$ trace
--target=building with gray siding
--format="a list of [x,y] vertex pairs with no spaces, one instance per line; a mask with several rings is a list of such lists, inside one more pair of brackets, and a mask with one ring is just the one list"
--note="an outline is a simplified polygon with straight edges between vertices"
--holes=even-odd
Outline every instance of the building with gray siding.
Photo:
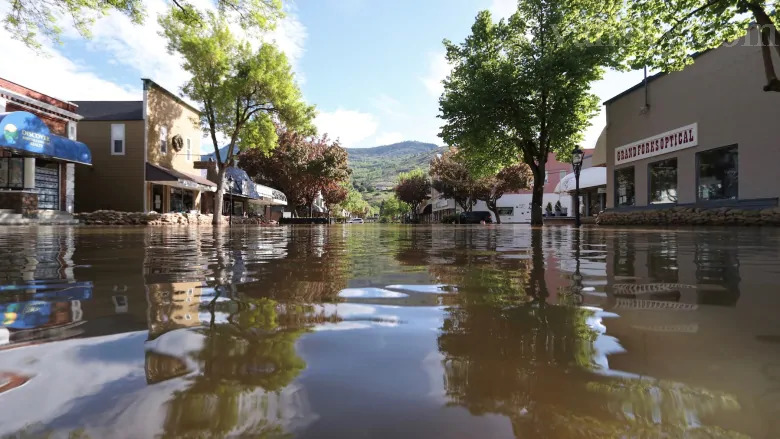
[[[746,206],[766,207],[776,206],[780,195],[780,133],[777,128],[780,117],[780,93],[762,91],[766,81],[757,31],[752,29],[745,37],[697,56],[693,64],[678,72],[658,74],[605,102],[607,119],[606,140],[607,186],[607,208],[625,209],[680,205],[701,207]],[[780,60],[773,51],[775,66],[780,67]]]

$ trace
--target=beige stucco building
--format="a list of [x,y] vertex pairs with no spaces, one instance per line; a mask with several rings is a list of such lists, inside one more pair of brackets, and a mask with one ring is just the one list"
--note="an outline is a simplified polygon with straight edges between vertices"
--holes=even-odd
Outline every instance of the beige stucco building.
[[[780,148],[777,126],[780,114],[780,94],[761,90],[766,83],[757,31],[751,30],[745,37],[697,56],[694,63],[681,71],[653,76],[606,102],[607,127],[606,131],[607,207],[623,209],[661,205],[684,205],[700,207],[742,206],[747,207],[776,206],[780,192],[780,175],[777,164]],[[774,54],[775,67],[780,69],[780,59]]]
[[78,139],[93,145],[93,168],[77,170],[75,181],[85,189],[76,196],[75,209],[80,212],[106,209],[124,211],[201,212],[203,193],[215,191],[216,185],[202,176],[193,164],[199,160],[202,134],[200,127],[198,110],[149,79],[143,79],[143,99],[139,101],[78,101],[80,115],[84,116],[78,130]]

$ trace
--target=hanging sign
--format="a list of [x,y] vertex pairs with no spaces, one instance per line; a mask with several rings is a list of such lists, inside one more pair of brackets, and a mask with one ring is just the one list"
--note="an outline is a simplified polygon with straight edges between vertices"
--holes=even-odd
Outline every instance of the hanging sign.
[[698,136],[697,123],[686,126],[628,144],[615,149],[615,165],[619,165],[660,155],[692,147],[698,145]]

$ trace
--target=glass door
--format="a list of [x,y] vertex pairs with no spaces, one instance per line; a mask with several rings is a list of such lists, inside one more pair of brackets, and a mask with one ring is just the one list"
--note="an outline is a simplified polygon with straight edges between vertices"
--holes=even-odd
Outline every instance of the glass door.
[[60,177],[59,172],[59,163],[49,163],[39,160],[36,162],[35,181],[35,187],[38,193],[38,209],[43,210],[59,210]]

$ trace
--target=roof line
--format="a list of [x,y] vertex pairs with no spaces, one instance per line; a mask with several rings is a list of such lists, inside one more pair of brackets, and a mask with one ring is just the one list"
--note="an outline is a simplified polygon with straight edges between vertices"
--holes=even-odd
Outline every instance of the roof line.
[[200,116],[201,115],[201,111],[185,101],[174,93],[166,89],[154,81],[148,78],[142,78],[144,90],[147,90],[150,85],[155,87],[177,101],[178,102],[196,113]]

